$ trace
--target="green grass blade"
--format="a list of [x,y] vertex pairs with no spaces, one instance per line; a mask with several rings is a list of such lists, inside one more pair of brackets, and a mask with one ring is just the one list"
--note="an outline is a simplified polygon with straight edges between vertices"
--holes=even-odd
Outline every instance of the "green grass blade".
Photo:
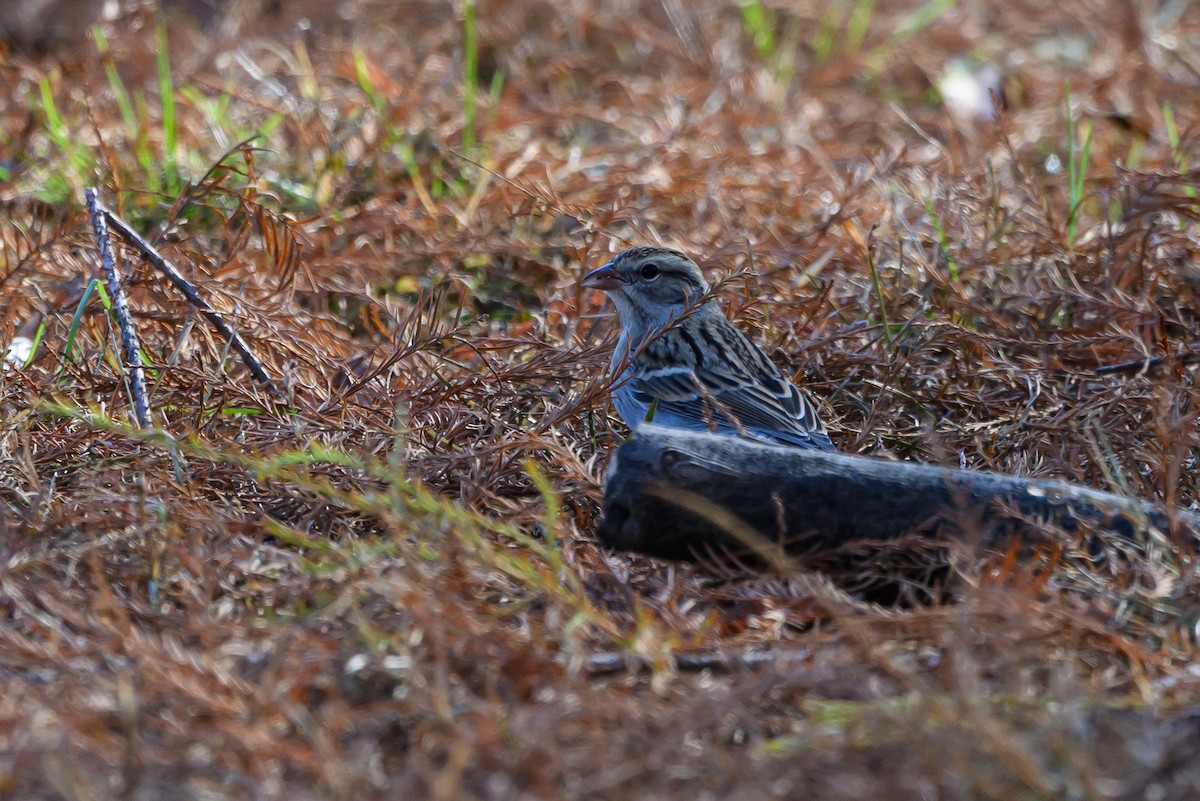
[[[1181,140],[1172,106],[1168,103],[1163,103],[1162,112],[1168,138],[1174,158],[1176,169],[1182,174],[1188,171],[1188,160],[1181,148]],[[1197,197],[1197,188],[1193,185],[1187,185],[1182,188],[1187,196],[1193,198]]]
[[157,56],[156,60],[158,83],[161,101],[164,159],[167,191],[173,195],[179,193],[179,177],[177,160],[177,134],[174,89],[170,66],[167,31],[165,24],[160,19],[156,25],[156,34]]
[[1162,107],[1162,111],[1170,145],[1177,158],[1179,157],[1180,137],[1172,107],[1169,103],[1164,103]]
[[889,351],[893,348],[892,334],[889,322],[886,299],[872,248],[869,245],[866,249],[866,256],[873,286],[879,301],[880,309],[880,320],[882,325],[885,342]]
[[941,220],[932,203],[927,197],[923,201],[932,224],[938,237],[939,245],[946,260],[948,272],[951,280],[957,283],[959,279],[959,273],[956,261],[951,253],[947,237]]
[[1089,125],[1082,146],[1077,145],[1077,133],[1070,102],[1070,86],[1067,82],[1065,92],[1065,105],[1067,129],[1069,213],[1067,227],[1068,243],[1073,247],[1076,241],[1078,218],[1084,199],[1084,187],[1094,128]]
[[130,96],[110,55],[107,42],[102,26],[93,26],[93,36],[96,43],[97,51],[102,58],[105,74],[110,87],[113,92],[121,115],[131,139],[137,140],[140,127]]
[[895,45],[908,40],[931,25],[957,4],[957,0],[930,0],[924,5],[917,9],[904,18],[896,27],[891,37],[891,43]]
[[356,46],[353,50],[353,60],[355,68],[355,74],[359,87],[377,113],[383,114],[387,108],[386,100],[374,85],[370,77],[370,72],[365,53],[361,48]]
[[[68,331],[62,359],[63,364],[69,361],[74,361],[74,347],[77,334],[86,305],[91,295],[98,287],[102,288],[98,278],[93,278],[85,287],[72,318]],[[56,379],[63,369],[61,365],[56,372]]]
[[767,11],[761,2],[743,2],[740,7],[744,30],[751,40],[758,56],[764,60],[769,61],[773,59],[776,50],[774,35]]
[[847,23],[845,45],[847,52],[856,53],[861,48],[870,24],[877,0],[858,0]]
[[477,38],[474,0],[465,0],[463,28],[464,42],[464,115],[463,145],[464,152],[469,153],[474,149],[475,137],[476,97],[478,78],[478,61]]
[[32,342],[29,355],[23,364],[23,368],[28,368],[33,364],[44,336],[47,326],[45,320],[39,323],[39,324]]

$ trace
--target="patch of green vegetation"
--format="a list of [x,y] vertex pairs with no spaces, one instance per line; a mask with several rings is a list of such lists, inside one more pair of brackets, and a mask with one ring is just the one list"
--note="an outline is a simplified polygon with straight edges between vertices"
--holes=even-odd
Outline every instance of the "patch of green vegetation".
[[947,237],[941,219],[929,198],[923,198],[924,205],[938,238],[939,244],[943,257],[946,261],[947,269],[951,280],[957,283],[960,279],[957,263],[951,251]]
[[60,362],[55,374],[56,380],[61,377],[67,363],[76,361],[76,351],[75,344],[84,311],[93,291],[99,291],[105,303],[106,308],[110,308],[106,293],[99,279],[93,278],[88,282],[78,303],[69,325],[63,352]]
[[1093,128],[1090,124],[1085,126],[1084,140],[1080,146],[1077,139],[1077,133],[1070,102],[1070,87],[1068,82],[1065,92],[1065,108],[1067,128],[1067,159],[1069,202],[1069,211],[1067,223],[1067,236],[1069,245],[1073,248],[1076,242],[1079,215],[1085,199],[1084,188],[1092,143]]
[[[134,103],[111,56],[109,46],[102,26],[96,25],[92,31],[98,53],[101,57],[107,81],[116,101],[137,161],[141,168],[146,188],[155,193],[162,191],[162,181],[158,171],[155,167],[153,154],[151,150],[142,117],[135,110]],[[139,105],[144,111],[144,103],[139,101]]]
[[781,40],[776,31],[779,22],[777,13],[757,0],[740,3],[743,30],[751,42],[757,57],[769,67],[773,84],[776,105],[781,105],[795,76],[794,51],[796,27],[791,25],[790,33]]
[[848,20],[846,27],[845,45],[847,52],[855,53],[859,51],[866,36],[875,8],[876,0],[857,0]]
[[[1163,117],[1176,168],[1182,175],[1188,171],[1189,164],[1187,156],[1181,148],[1181,141],[1173,109],[1170,103],[1164,103],[1162,107]],[[1193,185],[1187,185],[1183,188],[1187,196],[1193,198],[1197,198],[1197,187]]]
[[757,0],[752,0],[748,2],[743,2],[740,7],[744,31],[751,40],[758,56],[765,61],[772,61],[776,55],[776,50],[774,30],[774,13]]
[[49,78],[43,77],[38,79],[39,109],[45,122],[45,130],[50,140],[62,155],[61,161],[50,159],[50,163],[56,165],[37,177],[35,193],[39,199],[51,204],[60,204],[72,198],[78,189],[91,179],[95,169],[95,162],[91,151],[73,133],[60,111]]
[[[904,17],[893,27],[891,35],[883,42],[870,51],[867,61],[867,69],[869,73],[879,74],[884,70],[890,57],[897,47],[925,30],[957,5],[957,0],[928,0],[925,4]],[[875,11],[872,5],[870,12]]]
[[462,141],[463,151],[469,155],[475,150],[475,140],[476,94],[478,86],[478,43],[477,38],[474,0],[464,0],[463,9],[464,82],[464,107],[463,111],[464,123]]
[[857,0],[849,13],[843,17],[839,12],[841,6],[826,6],[822,11],[818,28],[813,37],[811,47],[814,59],[819,63],[823,63],[836,53],[852,55],[860,51],[868,31],[875,10],[876,0]]
[[[321,541],[275,520],[270,523],[270,532],[281,541],[308,550],[313,567],[355,567],[367,559],[408,555],[420,560],[439,559],[438,541],[449,538],[456,542],[455,551],[464,551],[532,592],[555,600],[571,612],[562,630],[567,639],[601,628],[613,636],[610,619],[596,610],[576,572],[566,563],[559,535],[561,500],[533,463],[526,463],[525,473],[540,494],[545,510],[540,531],[531,534],[501,519],[484,516],[435,493],[408,477],[400,462],[351,453],[314,443],[267,456],[219,449],[196,437],[177,439],[158,431],[137,429],[94,409],[81,409],[49,401],[40,407],[40,413],[71,420],[166,451],[174,460],[203,461],[240,468],[257,482],[283,484],[307,496],[320,498],[332,506],[380,521],[392,535],[375,543],[357,539],[340,542]],[[323,472],[311,470],[333,466],[345,469],[376,489],[345,489]]]
[[415,157],[414,149],[408,136],[398,130],[392,121],[389,102],[372,82],[366,54],[361,48],[355,47],[353,53],[356,77],[360,88],[376,113],[383,132],[383,136],[380,145],[382,149],[392,149],[396,151],[404,165],[414,190],[426,211],[432,215],[436,215],[434,200]]
[[161,106],[165,187],[166,192],[173,197],[179,193],[180,181],[177,160],[178,138],[175,109],[175,89],[172,77],[169,53],[169,45],[165,23],[160,18],[156,23],[156,67]]
[[880,306],[880,319],[886,344],[889,352],[892,348],[893,342],[891,328],[888,321],[887,302],[880,278],[878,269],[872,248],[869,245],[866,249],[866,256],[872,283]]

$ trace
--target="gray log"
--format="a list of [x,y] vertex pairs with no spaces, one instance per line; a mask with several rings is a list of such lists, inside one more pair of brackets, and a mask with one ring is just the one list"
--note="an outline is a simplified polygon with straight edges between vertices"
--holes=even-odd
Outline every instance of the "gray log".
[[[1048,532],[1083,530],[1091,537],[1112,533],[1117,540],[1138,541],[1149,532],[1194,538],[1200,530],[1200,516],[1186,511],[1169,511],[1155,504],[1070,484],[764,444],[743,439],[644,425],[614,455],[607,478],[599,540],[609,547],[672,559],[687,559],[730,551],[744,555],[765,543],[780,544],[789,555],[836,549],[850,543],[893,543],[914,533],[944,542],[969,538],[987,547],[1003,547],[1014,535],[1026,542],[1045,540]],[[762,538],[757,546],[749,547],[748,539]]]

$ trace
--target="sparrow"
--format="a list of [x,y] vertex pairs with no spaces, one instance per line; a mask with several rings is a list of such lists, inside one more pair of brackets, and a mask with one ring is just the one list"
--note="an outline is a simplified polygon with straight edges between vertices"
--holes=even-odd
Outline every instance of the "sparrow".
[[607,263],[583,276],[583,286],[604,291],[616,307],[622,330],[609,367],[614,374],[612,397],[619,416],[633,429],[651,420],[657,425],[743,437],[786,445],[830,451],[835,449],[811,399],[783,375],[779,369],[724,313],[716,301],[708,297],[709,286],[696,263],[680,251],[654,246],[642,246],[623,251]]

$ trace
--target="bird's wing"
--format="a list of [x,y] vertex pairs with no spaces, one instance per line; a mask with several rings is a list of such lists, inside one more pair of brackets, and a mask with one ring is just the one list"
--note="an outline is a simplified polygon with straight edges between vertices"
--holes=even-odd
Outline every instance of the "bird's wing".
[[[715,423],[721,427],[743,428],[751,433],[803,446],[832,451],[832,445],[811,399],[775,369],[765,370],[758,364],[744,365],[745,369],[718,369],[704,363],[694,366],[675,366],[633,371],[629,384],[635,398],[646,405],[657,403],[657,414],[674,415],[706,426]],[[725,418],[732,418],[738,424],[730,426]]]

